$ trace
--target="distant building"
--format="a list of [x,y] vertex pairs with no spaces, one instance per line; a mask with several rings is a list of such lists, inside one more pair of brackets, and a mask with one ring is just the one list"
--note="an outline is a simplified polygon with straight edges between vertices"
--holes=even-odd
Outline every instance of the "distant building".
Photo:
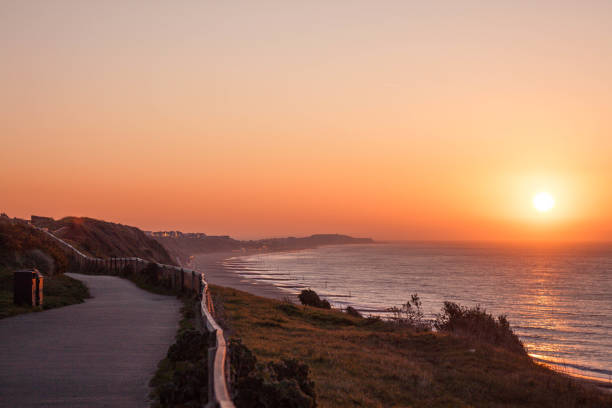
[[147,231],[147,235],[155,237],[159,237],[178,238],[183,237],[200,239],[208,236],[204,233],[184,233],[180,231],[155,231],[157,232]]

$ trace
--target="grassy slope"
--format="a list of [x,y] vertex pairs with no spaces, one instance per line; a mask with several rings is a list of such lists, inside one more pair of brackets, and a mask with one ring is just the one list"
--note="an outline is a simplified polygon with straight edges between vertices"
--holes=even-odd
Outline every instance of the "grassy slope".
[[0,268],[0,319],[18,314],[49,309],[73,304],[82,303],[85,299],[90,297],[87,287],[81,282],[71,278],[63,274],[56,275],[51,277],[47,276],[44,281],[44,288],[43,309],[21,306],[17,306],[13,304],[13,276],[14,268]]
[[34,217],[33,222],[38,226],[47,228],[56,235],[74,245],[79,249],[95,257],[137,257],[166,264],[176,265],[175,261],[161,244],[152,238],[147,236],[143,231],[135,227],[83,217],[68,217],[58,220],[54,220],[47,218],[42,221]]
[[[43,309],[48,309],[82,302],[89,297],[89,291],[82,283],[63,274],[69,263],[64,251],[59,244],[45,234],[30,227],[24,223],[4,217],[0,217],[0,318],[33,311],[38,311],[42,309],[13,305],[13,272],[20,269],[35,267],[45,274],[44,288]],[[39,255],[33,256],[31,251],[39,251]]]
[[561,375],[535,364],[526,356],[480,344],[471,344],[466,340],[452,336],[433,333],[417,333],[381,322],[352,317],[338,311],[327,311],[292,305],[251,295],[232,289],[212,286],[212,291],[215,298],[221,322],[227,327],[230,336],[240,337],[261,362],[281,358],[296,358],[308,364],[316,384],[317,400],[320,407],[365,406],[454,406],[494,407],[501,406],[557,407],[592,406],[612,406],[612,397],[592,388],[586,388]]

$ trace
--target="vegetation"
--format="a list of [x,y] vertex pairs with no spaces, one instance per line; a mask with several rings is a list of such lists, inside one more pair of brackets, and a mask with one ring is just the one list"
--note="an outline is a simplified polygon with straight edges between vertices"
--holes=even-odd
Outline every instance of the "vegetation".
[[524,353],[519,353],[467,337],[455,335],[452,331],[417,331],[407,326],[372,318],[361,318],[336,310],[327,310],[257,297],[234,289],[211,286],[219,320],[231,337],[239,337],[260,364],[292,359],[308,366],[316,391],[316,404],[321,407],[382,406],[445,407],[519,407],[593,407],[612,406],[612,396],[576,382],[568,377],[536,364]]
[[310,289],[302,290],[298,297],[300,301],[303,305],[306,305],[318,308],[325,309],[331,309],[331,305],[328,301],[324,299],[322,300],[316,292]]
[[519,339],[513,332],[505,315],[501,315],[496,319],[490,314],[478,306],[471,308],[463,307],[455,303],[446,301],[442,310],[442,313],[438,315],[434,325],[437,330],[452,333],[455,335],[467,338],[477,342],[484,342],[507,349],[516,353],[525,354],[526,352],[522,343]]
[[[18,314],[49,309],[83,302],[86,298],[90,297],[87,287],[79,281],[62,274],[68,268],[68,259],[65,253],[58,243],[39,230],[34,229],[25,222],[0,216],[0,319]],[[26,268],[37,268],[44,276],[43,308],[13,305],[14,283],[14,271]]]
[[233,393],[232,398],[237,408],[265,408],[269,407],[316,408],[316,398],[314,386],[314,382],[310,379],[308,366],[293,359],[283,359],[279,362],[271,361],[264,364],[259,363],[253,353],[238,339],[232,339],[229,344],[230,366],[230,374]]
[[92,256],[104,258],[111,257],[137,257],[165,264],[176,265],[174,260],[160,243],[148,236],[138,228],[84,217],[68,217],[58,220],[46,217],[32,216],[32,224],[42,228],[47,228],[57,236],[67,241],[80,250]]
[[166,357],[159,364],[155,375],[150,382],[152,389],[151,396],[153,400],[152,406],[161,408],[172,407],[201,407],[208,401],[208,377],[207,370],[208,336],[195,329],[194,324],[196,299],[192,297],[183,297],[182,317],[176,338],[176,342],[170,346]]
[[161,271],[157,264],[149,263],[146,267],[137,272],[129,265],[120,272],[119,276],[127,279],[136,284],[139,288],[155,293],[165,295],[176,295],[177,293],[172,288],[171,282],[167,279],[162,278]]
[[39,308],[26,306],[18,306],[13,304],[13,275],[15,268],[0,267],[0,318],[3,318],[19,314],[50,309],[73,304],[81,303],[90,296],[88,289],[83,283],[79,281],[62,274],[51,276],[45,276],[44,285],[43,309]]
[[386,310],[392,314],[391,320],[398,325],[406,325],[418,331],[427,331],[431,330],[431,322],[425,319],[422,309],[422,304],[418,295],[416,293],[411,296],[411,300],[408,301],[400,307],[392,307]]
[[0,218],[0,267],[27,268],[34,267],[39,269],[43,273],[48,275],[59,274],[65,272],[68,265],[68,259],[64,251],[57,242],[42,232],[33,228],[23,221],[14,220],[4,216]]
[[362,317],[362,314],[356,309],[351,306],[348,306],[345,311],[348,314],[354,317]]

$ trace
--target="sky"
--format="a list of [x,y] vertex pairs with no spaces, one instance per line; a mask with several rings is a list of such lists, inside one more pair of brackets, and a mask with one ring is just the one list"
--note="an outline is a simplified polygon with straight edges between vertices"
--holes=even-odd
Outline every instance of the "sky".
[[[470,240],[609,241],[612,236],[612,127],[612,3],[607,1],[439,1],[421,2],[399,1],[231,1],[22,1],[0,0],[0,210],[13,217],[81,215],[132,225],[148,230],[184,230],[251,238],[322,233],[343,233],[383,240]],[[543,214],[533,209],[532,197],[543,190],[555,197],[555,208]]]

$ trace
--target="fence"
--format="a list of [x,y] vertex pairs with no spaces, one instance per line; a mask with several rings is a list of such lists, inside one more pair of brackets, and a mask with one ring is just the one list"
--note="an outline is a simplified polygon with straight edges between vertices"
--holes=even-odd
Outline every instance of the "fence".
[[214,306],[208,289],[208,285],[203,274],[194,270],[152,262],[136,257],[102,259],[87,256],[68,243],[44,229],[32,226],[42,231],[58,242],[69,252],[74,255],[73,260],[79,270],[95,270],[114,274],[118,274],[126,268],[131,268],[138,273],[151,264],[156,265],[161,275],[171,288],[180,291],[194,291],[200,299],[200,305],[202,325],[209,334],[209,343],[208,356],[208,403],[205,408],[234,408],[234,404],[229,396],[226,372],[226,362],[227,348],[225,339],[221,328],[214,319]]

